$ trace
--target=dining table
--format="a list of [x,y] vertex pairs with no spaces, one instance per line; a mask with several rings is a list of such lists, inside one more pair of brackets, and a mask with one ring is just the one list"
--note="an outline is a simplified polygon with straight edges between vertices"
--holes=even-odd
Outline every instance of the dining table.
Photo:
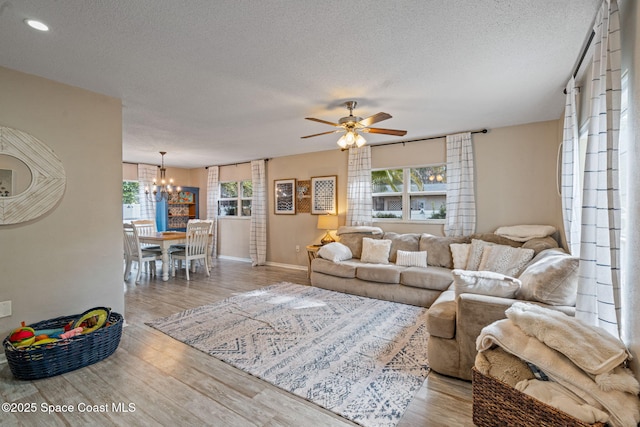
[[163,232],[158,232],[145,235],[140,235],[139,238],[140,243],[156,245],[160,246],[161,250],[162,270],[162,281],[169,281],[170,265],[170,259],[169,248],[173,245],[186,243],[186,232],[176,231],[165,231]]

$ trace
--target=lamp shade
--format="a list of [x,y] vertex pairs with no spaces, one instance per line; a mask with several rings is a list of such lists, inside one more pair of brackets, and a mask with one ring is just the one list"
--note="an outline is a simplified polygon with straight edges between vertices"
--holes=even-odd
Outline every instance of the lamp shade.
[[324,230],[336,230],[338,227],[338,215],[320,215],[318,217],[317,228]]

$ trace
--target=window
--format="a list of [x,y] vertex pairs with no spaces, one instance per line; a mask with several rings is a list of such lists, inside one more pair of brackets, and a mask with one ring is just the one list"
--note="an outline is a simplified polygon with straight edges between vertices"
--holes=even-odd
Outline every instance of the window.
[[131,220],[140,219],[139,181],[123,181],[122,188],[123,220]]
[[377,170],[372,171],[373,218],[379,219],[392,218],[406,220],[431,220],[446,219],[446,164],[438,165]]
[[220,183],[220,193],[218,204],[218,215],[222,217],[225,216],[232,216],[251,217],[252,200],[252,180],[245,180],[243,181],[233,181]]

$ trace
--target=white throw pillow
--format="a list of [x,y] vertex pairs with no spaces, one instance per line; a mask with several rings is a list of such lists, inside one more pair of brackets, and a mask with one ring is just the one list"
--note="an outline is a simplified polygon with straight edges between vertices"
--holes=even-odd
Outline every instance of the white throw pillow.
[[454,278],[454,290],[456,297],[463,293],[469,293],[509,298],[514,298],[521,285],[521,280],[501,274],[489,271],[472,271],[455,269],[451,271]]
[[380,239],[362,238],[362,248],[361,261],[368,263],[389,264],[389,256],[392,240]]
[[453,261],[453,265],[454,269],[465,269],[466,267],[469,255],[471,244],[465,243],[450,243],[450,248],[452,255]]
[[408,251],[398,250],[397,252],[396,265],[401,266],[427,267],[427,251]]
[[465,269],[474,271],[479,270],[479,268],[484,248],[494,244],[483,240],[476,239],[472,239],[471,245],[469,251],[467,263]]
[[516,277],[522,272],[534,255],[534,249],[528,249],[516,248],[504,245],[491,245],[484,248],[478,270],[483,270],[490,271]]
[[331,261],[336,262],[347,260],[352,258],[352,253],[348,246],[338,242],[332,242],[321,247],[318,251],[318,256]]

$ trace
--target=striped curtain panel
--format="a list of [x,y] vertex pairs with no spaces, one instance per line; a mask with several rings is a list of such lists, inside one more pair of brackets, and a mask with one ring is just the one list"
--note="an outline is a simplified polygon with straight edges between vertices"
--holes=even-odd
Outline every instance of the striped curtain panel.
[[474,233],[476,226],[476,214],[474,172],[474,162],[471,132],[446,136],[447,167],[446,174],[447,185],[446,208],[446,217],[444,231],[446,236],[466,236]]
[[252,187],[253,191],[250,230],[250,255],[253,266],[266,265],[266,252],[267,242],[266,237],[267,215],[266,186],[265,160],[255,160],[251,162],[252,178]]
[[155,202],[148,200],[145,192],[145,188],[151,190],[153,183],[157,176],[158,167],[154,165],[142,164],[138,164],[139,199],[140,203],[140,215],[141,219],[147,219],[156,221],[156,209]]
[[591,107],[585,169],[582,214],[582,225],[578,293],[576,305],[576,317],[594,325],[602,327],[616,337],[620,337],[620,224],[621,220],[618,171],[620,108],[621,103],[620,38],[619,11],[616,0],[605,0],[596,18]]
[[219,166],[211,166],[208,168],[207,191],[207,219],[212,220],[213,222],[212,229],[211,258],[213,259],[217,258],[217,241],[218,227],[217,218],[218,214],[217,210],[217,206],[219,195]]
[[351,226],[368,226],[372,225],[372,207],[371,170],[371,146],[349,147],[348,166],[347,193],[347,214],[346,225]]
[[581,178],[579,156],[579,140],[576,109],[576,93],[575,80],[572,76],[566,87],[566,96],[562,150],[561,195],[564,229],[568,249],[572,255],[578,257],[580,253],[581,207]]

